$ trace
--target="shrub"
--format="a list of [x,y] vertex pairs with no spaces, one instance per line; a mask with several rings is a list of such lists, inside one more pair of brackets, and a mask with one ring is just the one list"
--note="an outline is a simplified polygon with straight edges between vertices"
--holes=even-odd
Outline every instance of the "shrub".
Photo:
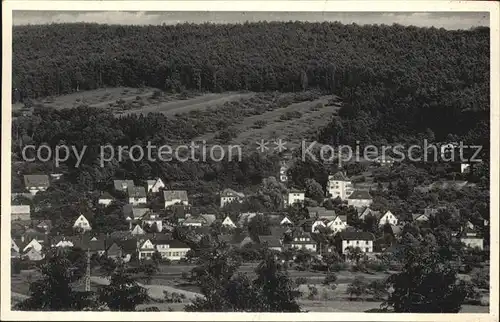
[[297,111],[290,111],[285,113],[280,116],[280,120],[281,120],[285,121],[294,119],[299,118],[302,116],[302,113],[301,113]]
[[489,289],[489,281],[490,277],[489,275],[489,271],[486,267],[482,269],[476,269],[472,272],[471,276],[471,280],[473,284],[477,287],[481,289]]
[[324,282],[323,280],[323,285],[328,285],[336,283],[337,279],[337,275],[335,273],[331,272],[329,272],[325,277]]
[[264,120],[258,120],[254,122],[253,127],[259,129],[265,127],[267,124],[268,123]]
[[303,284],[306,284],[307,282],[306,278],[302,277],[297,277],[299,278],[296,278],[295,282],[297,286],[299,286]]
[[387,294],[387,286],[385,281],[383,280],[375,280],[371,282],[370,282],[368,286],[368,288],[369,292],[373,295],[373,299],[376,300],[380,300],[384,299]]
[[307,297],[309,300],[313,300],[317,297],[319,293],[317,287],[310,285],[308,285],[309,293]]
[[368,288],[368,284],[363,276],[356,276],[353,282],[348,285],[347,290],[347,294],[349,294],[351,300],[354,295],[357,299],[358,298],[362,295],[366,294],[366,292]]

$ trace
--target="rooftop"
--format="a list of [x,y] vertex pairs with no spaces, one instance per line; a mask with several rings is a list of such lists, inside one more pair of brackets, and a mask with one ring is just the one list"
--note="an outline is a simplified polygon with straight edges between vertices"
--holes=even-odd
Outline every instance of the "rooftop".
[[165,191],[164,192],[164,200],[167,201],[179,200],[188,202],[188,198],[187,191],[183,190],[167,190]]
[[41,174],[37,174],[39,175],[25,175],[24,178],[25,187],[47,187],[50,185],[49,176],[47,175]]
[[347,198],[352,200],[359,199],[373,199],[367,190],[356,190]]

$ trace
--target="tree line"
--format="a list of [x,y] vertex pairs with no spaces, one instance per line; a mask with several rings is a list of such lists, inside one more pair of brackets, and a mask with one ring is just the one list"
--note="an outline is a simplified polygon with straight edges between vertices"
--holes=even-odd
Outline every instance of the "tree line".
[[437,140],[443,140],[450,134],[463,137],[470,141],[484,141],[488,132],[489,108],[489,28],[477,28],[469,30],[448,31],[444,29],[378,25],[360,26],[355,24],[288,22],[260,22],[232,25],[194,24],[181,24],[173,26],[116,26],[93,24],[56,24],[40,26],[18,26],[13,29],[13,88],[17,88],[15,100],[62,94],[104,87],[128,86],[135,87],[148,86],[170,91],[194,90],[216,92],[239,90],[262,91],[301,91],[314,88],[340,96],[348,107],[341,114],[347,121],[337,124],[333,123],[321,135],[322,141],[352,143],[356,141],[408,141],[431,129]]

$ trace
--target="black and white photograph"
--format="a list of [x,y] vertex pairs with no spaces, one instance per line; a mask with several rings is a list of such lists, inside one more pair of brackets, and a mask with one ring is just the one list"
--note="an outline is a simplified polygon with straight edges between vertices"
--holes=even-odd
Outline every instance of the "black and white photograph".
[[498,7],[498,3],[479,2],[468,12],[466,2],[446,2],[456,10],[404,10],[404,2],[396,1],[383,12],[371,1],[374,10],[344,11],[343,5],[312,1],[317,11],[292,9],[296,2],[271,1],[273,10],[244,10],[234,1],[219,10],[185,4],[185,10],[135,3],[120,9],[120,1],[79,3],[20,2],[9,1],[9,48],[4,48],[4,64],[2,110],[2,313],[34,321],[48,312],[73,312],[64,319],[81,319],[88,311],[124,317],[133,312],[183,313],[183,320],[204,318],[202,313],[310,313],[300,319],[315,320],[316,313],[329,320],[342,313],[372,313],[374,319],[389,321],[400,313],[428,313],[478,314],[477,321],[498,321],[498,151]]

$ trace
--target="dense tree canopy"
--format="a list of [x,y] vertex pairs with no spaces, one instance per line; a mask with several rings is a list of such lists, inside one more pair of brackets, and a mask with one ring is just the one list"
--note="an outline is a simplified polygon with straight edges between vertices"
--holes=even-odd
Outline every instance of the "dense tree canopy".
[[[378,25],[369,26],[345,25],[340,23],[261,22],[236,25],[182,24],[174,26],[113,26],[93,24],[56,24],[45,26],[20,26],[13,29],[13,88],[19,88],[21,98],[33,98],[103,87],[128,86],[134,87],[149,86],[171,91],[188,89],[219,92],[233,90],[270,91],[297,91],[316,88],[341,96],[346,106],[340,113],[347,121],[334,123],[320,135],[325,142],[340,141],[352,144],[356,141],[407,141],[419,134],[442,140],[449,134],[459,135],[472,142],[484,140],[488,132],[489,100],[489,28],[449,31],[444,29]],[[112,131],[103,135],[115,135]]]

